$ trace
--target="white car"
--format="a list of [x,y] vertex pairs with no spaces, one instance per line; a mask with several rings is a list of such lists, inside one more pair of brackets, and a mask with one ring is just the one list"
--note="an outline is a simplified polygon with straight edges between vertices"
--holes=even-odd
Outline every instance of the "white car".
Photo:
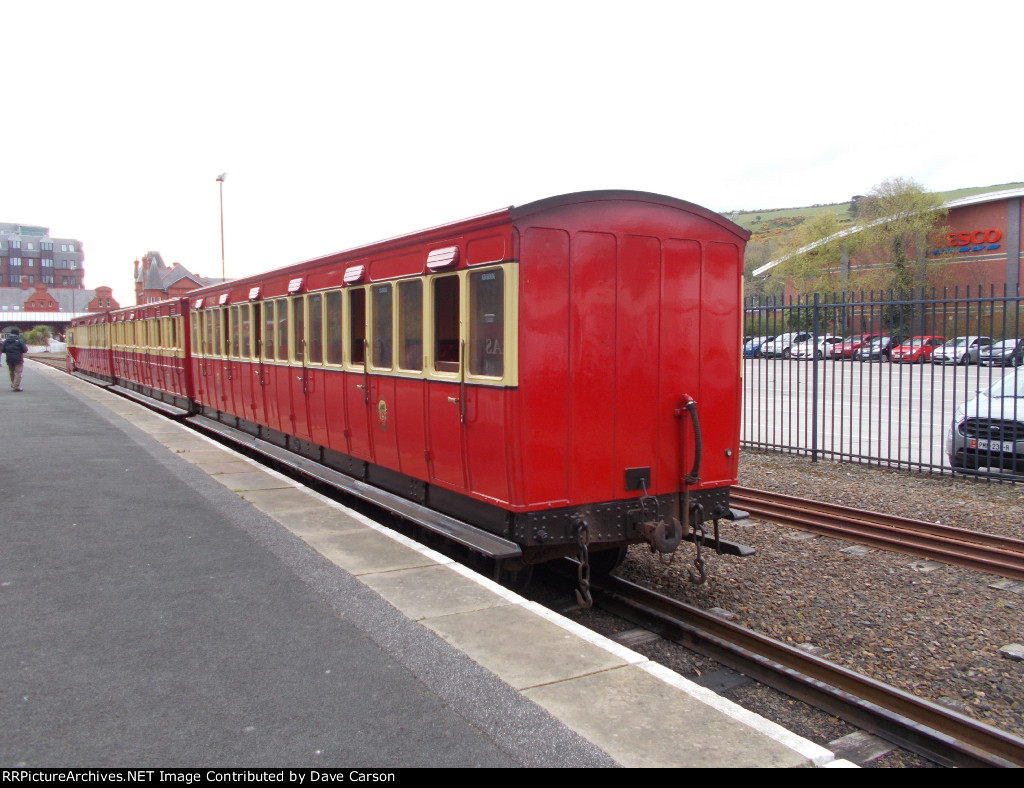
[[999,381],[956,409],[953,420],[946,434],[945,451],[950,465],[956,469],[975,470],[981,465],[1006,469],[1024,469],[1024,369],[1016,368]]
[[811,339],[812,335],[810,332],[789,332],[778,335],[772,340],[764,344],[761,349],[762,355],[766,357],[776,357],[789,358],[792,353],[793,346],[798,343]]
[[843,341],[842,337],[827,335],[819,335],[816,348],[812,338],[806,340],[793,345],[791,349],[791,358],[796,359],[813,359],[811,358],[823,359],[832,355],[832,348],[837,345],[841,345]]
[[978,363],[979,352],[982,347],[988,347],[992,345],[994,340],[990,337],[980,336],[959,336],[947,342],[935,350],[931,358],[933,363],[942,364],[948,363],[966,365],[972,363]]

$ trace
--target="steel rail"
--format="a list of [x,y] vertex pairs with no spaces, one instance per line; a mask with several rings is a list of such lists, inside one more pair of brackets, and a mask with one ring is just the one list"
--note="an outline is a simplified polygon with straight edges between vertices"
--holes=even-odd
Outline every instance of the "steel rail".
[[592,583],[595,600],[604,608],[642,624],[644,618],[657,621],[659,634],[717,660],[750,677],[837,716],[884,739],[946,766],[971,767],[1024,767],[1024,739],[835,664],[613,575]]
[[662,635],[709,656],[749,676],[836,715],[891,742],[948,766],[1024,766],[1024,740],[846,669],[619,578],[608,576],[591,586],[604,607],[620,607],[619,614],[635,620],[637,615],[659,622]]
[[733,487],[730,496],[730,503],[756,517],[809,531],[856,541],[873,546],[963,566],[1024,581],[1024,541],[985,533],[810,500],[748,488]]

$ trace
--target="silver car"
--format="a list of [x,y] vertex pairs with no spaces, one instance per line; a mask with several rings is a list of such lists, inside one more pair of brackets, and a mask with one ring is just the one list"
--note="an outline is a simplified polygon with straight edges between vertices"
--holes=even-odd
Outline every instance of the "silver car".
[[1024,368],[1017,368],[972,400],[958,406],[946,437],[945,451],[951,466],[957,469],[975,470],[981,465],[1005,469],[1024,468]]
[[978,359],[978,363],[984,365],[1019,366],[1024,362],[1024,339],[1012,338],[997,342],[986,348],[981,348]]
[[942,364],[948,363],[966,365],[972,363],[978,363],[980,349],[992,345],[994,340],[990,337],[980,336],[959,336],[947,342],[935,350],[931,358],[933,363]]

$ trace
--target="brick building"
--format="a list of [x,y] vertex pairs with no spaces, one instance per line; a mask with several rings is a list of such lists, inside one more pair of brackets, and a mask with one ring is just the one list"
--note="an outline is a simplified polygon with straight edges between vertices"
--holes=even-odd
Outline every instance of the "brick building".
[[[941,227],[936,227],[935,232],[908,249],[908,254],[915,262],[915,286],[940,291],[946,288],[951,292],[958,288],[962,293],[969,286],[975,290],[980,286],[988,293],[993,286],[996,293],[1016,294],[1022,283],[1021,258],[1024,187],[991,191],[951,200],[945,203],[948,213]],[[838,291],[855,291],[861,289],[861,275],[888,264],[886,260],[852,257],[843,254],[839,269],[831,271]],[[760,276],[787,259],[778,258],[755,270],[752,275]],[[785,297],[796,296],[795,288],[787,284]],[[840,234],[856,232],[855,227]]]
[[195,289],[223,281],[198,276],[192,273],[179,263],[167,266],[158,251],[150,251],[134,262],[134,276],[136,304],[145,304],[181,296]]
[[48,325],[55,336],[61,335],[74,316],[89,312],[120,307],[112,296],[112,288],[104,286],[88,291],[84,286],[84,254],[82,242],[76,239],[52,237],[49,227],[42,226],[0,222],[0,328],[15,325],[25,331],[38,325]]
[[81,243],[78,239],[54,238],[47,227],[0,222],[0,287],[21,287],[24,279],[30,287],[40,283],[49,287],[84,288],[84,254]]

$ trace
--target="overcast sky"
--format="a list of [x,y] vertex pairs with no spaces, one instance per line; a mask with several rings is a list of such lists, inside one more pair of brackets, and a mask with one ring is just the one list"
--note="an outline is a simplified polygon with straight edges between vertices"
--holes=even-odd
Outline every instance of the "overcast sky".
[[87,288],[109,285],[122,305],[133,304],[132,261],[151,249],[201,275],[220,276],[221,250],[218,173],[228,172],[223,190],[226,275],[241,276],[543,197],[590,189],[633,189],[663,193],[723,211],[842,202],[898,175],[936,190],[1024,181],[1020,139],[1020,42],[1024,12],[1013,2],[745,2],[620,1],[412,2],[217,2],[0,0],[4,119],[0,126],[0,221],[48,226],[53,236],[83,241]]

